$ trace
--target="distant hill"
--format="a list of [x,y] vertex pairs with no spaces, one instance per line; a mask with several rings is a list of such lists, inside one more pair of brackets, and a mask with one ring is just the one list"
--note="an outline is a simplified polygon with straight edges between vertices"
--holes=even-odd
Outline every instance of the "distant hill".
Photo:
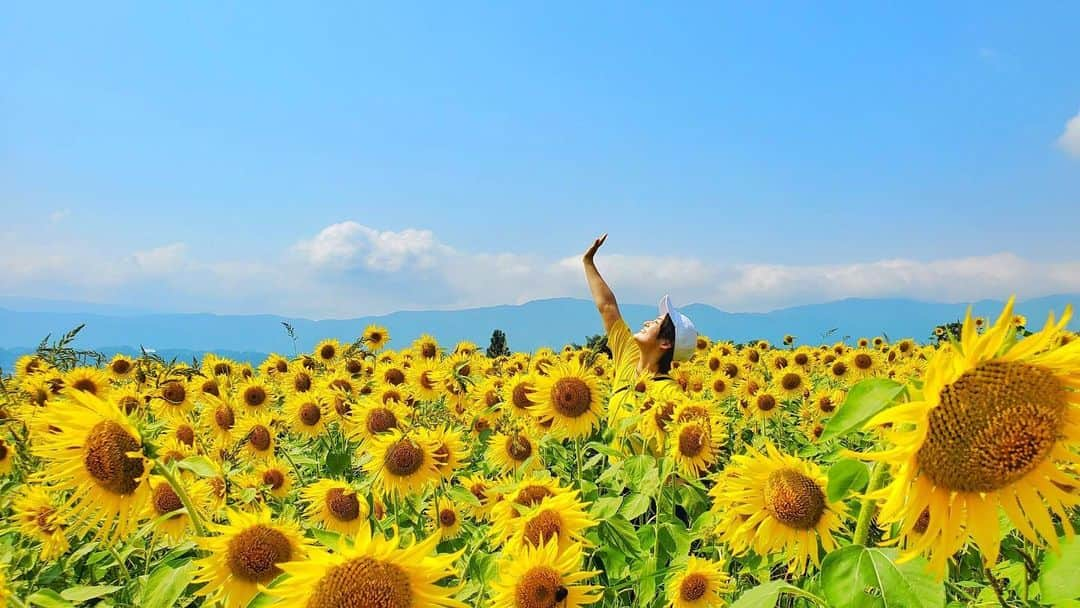
[[[257,361],[270,352],[292,355],[293,345],[281,324],[286,321],[294,326],[300,351],[312,349],[318,340],[329,337],[352,341],[371,322],[386,326],[392,337],[391,347],[404,347],[425,332],[434,335],[440,342],[450,344],[467,339],[485,347],[494,328],[505,330],[511,350],[534,350],[543,346],[557,348],[569,342],[583,343],[586,336],[603,331],[592,301],[567,298],[540,300],[519,304],[450,311],[410,311],[344,320],[312,320],[265,315],[161,314],[96,305],[81,305],[77,303],[0,297],[0,367],[7,370],[17,355],[32,350],[48,333],[57,336],[80,324],[87,324],[75,343],[81,348],[137,353],[140,345],[188,359],[208,351],[229,351],[235,358]],[[701,332],[713,338],[741,342],[756,338],[778,342],[786,332],[809,344],[885,334],[891,338],[912,337],[925,341],[934,325],[961,318],[968,305],[921,302],[901,299],[847,299],[827,303],[787,308],[764,313],[729,313],[701,303],[684,307]],[[1051,309],[1060,313],[1069,302],[1080,302],[1080,294],[1042,297],[1020,303],[1016,311],[1027,316],[1032,327],[1040,327]],[[633,328],[658,314],[652,305],[622,304],[623,315]],[[1002,307],[999,301],[973,302],[974,314],[993,317]],[[1080,325],[1075,319],[1070,325],[1075,331]]]

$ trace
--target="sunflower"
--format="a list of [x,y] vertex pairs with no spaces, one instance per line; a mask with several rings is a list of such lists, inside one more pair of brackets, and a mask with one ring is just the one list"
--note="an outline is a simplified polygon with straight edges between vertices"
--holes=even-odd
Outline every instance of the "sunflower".
[[40,556],[42,560],[50,561],[66,553],[70,547],[58,514],[57,506],[51,495],[44,488],[28,485],[14,503],[14,517],[22,534],[41,543]]
[[421,606],[433,608],[467,608],[467,604],[451,598],[458,589],[441,586],[436,582],[457,574],[451,566],[460,553],[447,555],[433,554],[440,537],[434,534],[423,541],[403,547],[396,533],[389,539],[371,533],[370,527],[364,525],[354,537],[341,539],[333,553],[323,550],[313,550],[309,559],[292,561],[280,567],[291,576],[275,587],[264,590],[268,595],[279,598],[285,605],[312,608],[336,608],[340,606],[402,608]]
[[158,439],[173,439],[189,448],[194,449],[195,447],[197,431],[194,423],[188,417],[174,417],[166,420],[164,432]]
[[244,456],[249,459],[265,459],[273,456],[276,443],[277,432],[273,426],[273,417],[269,411],[255,411],[245,415],[237,421],[236,434],[241,443],[241,449]]
[[364,466],[365,471],[374,478],[375,485],[384,494],[403,495],[407,496],[420,493],[439,478],[439,474],[435,454],[437,447],[423,438],[416,435],[405,436],[397,429],[391,429],[386,433],[373,438],[369,450],[373,457]]
[[462,467],[469,453],[468,445],[464,441],[460,432],[445,426],[434,429],[420,429],[418,433],[422,439],[435,447],[434,455],[440,478],[445,481],[451,480],[458,469]]
[[228,523],[222,525],[210,524],[211,528],[220,535],[198,539],[198,545],[210,555],[196,561],[198,568],[192,580],[197,583],[206,583],[196,594],[209,597],[208,605],[219,601],[225,608],[244,608],[259,591],[259,586],[268,584],[282,572],[281,565],[288,561],[304,559],[310,547],[299,528],[290,521],[275,521],[269,509],[259,508],[253,513],[228,510]]
[[167,379],[158,385],[151,394],[151,402],[155,407],[155,413],[163,417],[184,416],[189,415],[193,410],[195,406],[193,398],[193,392],[186,381],[181,377]]
[[838,407],[842,405],[846,397],[846,392],[842,390],[836,389],[831,390],[827,389],[820,389],[812,393],[810,401],[821,416],[828,416],[834,413]]
[[271,407],[275,401],[275,394],[271,385],[262,379],[257,377],[254,377],[244,380],[238,384],[235,395],[235,401],[241,408],[248,412]]
[[397,387],[405,383],[407,379],[405,366],[398,362],[390,361],[383,366],[380,371],[380,377],[382,381],[391,386]]
[[725,570],[725,563],[690,556],[683,567],[669,577],[667,583],[668,608],[718,608],[727,604],[722,596],[731,593],[734,589],[733,582]]
[[131,377],[136,368],[134,360],[122,354],[116,354],[110,362],[106,366],[109,376],[115,380],[122,380]]
[[389,342],[390,338],[388,330],[382,326],[371,324],[366,327],[363,332],[362,337],[363,342],[367,345],[369,351],[376,352],[382,349]]
[[575,362],[561,363],[550,366],[548,375],[537,378],[536,391],[531,397],[537,404],[533,411],[536,417],[541,421],[552,420],[551,429],[555,435],[575,439],[586,437],[599,422],[601,410],[601,397],[598,379]]
[[217,356],[212,353],[207,353],[202,362],[201,370],[205,376],[219,378],[226,382],[231,379],[238,366],[235,361]]
[[428,334],[423,334],[414,341],[411,348],[421,359],[437,359],[440,352],[440,347],[436,339],[432,336]]
[[[177,544],[184,538],[191,525],[191,517],[186,511],[179,513],[185,508],[179,496],[171,485],[162,477],[152,475],[149,482],[151,490],[151,496],[146,508],[146,518],[153,521],[158,533],[172,543]],[[191,499],[194,505],[206,504],[206,500],[194,494],[196,489],[202,490],[201,486],[187,484],[184,489]],[[182,477],[179,482],[183,484]]]
[[361,399],[349,420],[349,431],[352,436],[359,437],[362,442],[367,442],[394,429],[405,429],[408,416],[408,410],[399,403],[393,401],[385,403],[372,399]]
[[72,391],[69,395],[71,402],[50,412],[50,430],[35,437],[34,450],[45,462],[43,470],[35,476],[35,481],[52,485],[59,492],[72,492],[59,511],[75,536],[90,530],[111,545],[134,529],[149,495],[149,486],[146,482],[149,465],[144,455],[141,435],[116,406],[84,391]]
[[860,379],[878,375],[883,372],[884,364],[881,354],[877,351],[869,349],[858,349],[847,354],[848,366],[854,378]]
[[15,373],[15,377],[22,379],[48,370],[51,366],[43,359],[37,355],[23,355],[18,358],[14,367]]
[[811,388],[811,382],[803,371],[793,368],[776,373],[773,377],[773,386],[785,400],[801,400],[804,396]]
[[732,394],[733,387],[731,379],[721,372],[715,372],[709,378],[707,384],[712,393],[713,398],[718,401],[724,399]]
[[759,392],[763,390],[767,384],[764,378],[760,373],[752,372],[740,378],[735,386],[735,394],[739,399],[749,401],[755,398]]
[[669,438],[669,454],[674,460],[685,477],[692,479],[698,479],[700,475],[715,463],[717,447],[712,438],[713,433],[707,421],[699,419],[692,419],[675,426]]
[[302,366],[295,366],[291,373],[281,381],[281,385],[288,394],[293,396],[310,393],[315,387],[315,378],[312,371],[307,369]]
[[275,498],[286,498],[293,487],[293,478],[292,469],[286,466],[276,458],[269,458],[257,464],[247,480],[247,486],[266,491]]
[[461,354],[470,357],[477,353],[479,346],[475,343],[468,340],[462,340],[455,345],[454,354]]
[[439,365],[431,360],[427,359],[420,359],[409,368],[407,376],[410,387],[418,400],[423,401],[434,401],[441,395],[445,386],[440,382]]
[[369,508],[366,499],[358,494],[353,487],[342,481],[327,479],[321,479],[301,490],[301,499],[306,504],[305,513],[310,520],[320,527],[343,535],[352,536],[368,525]]
[[832,534],[841,527],[845,513],[844,503],[830,503],[825,496],[826,477],[815,464],[780,453],[772,444],[766,443],[766,454],[749,447],[746,454],[734,456],[709,494],[713,497],[713,510],[719,519],[714,533],[739,556],[751,549],[762,557],[781,550],[787,555],[789,570],[798,575],[805,573],[810,562],[820,567],[819,545],[826,553],[839,547]]
[[116,404],[124,413],[130,416],[142,415],[146,401],[144,396],[133,383],[120,386],[109,393],[109,400]]
[[574,608],[595,603],[602,598],[602,587],[581,583],[599,573],[580,570],[582,562],[582,550],[579,544],[572,545],[560,552],[559,545],[554,539],[540,547],[523,546],[519,551],[505,554],[499,565],[499,576],[492,584],[495,593],[494,605],[500,608]]
[[110,388],[108,375],[94,367],[77,367],[64,374],[63,379],[65,389],[69,392],[74,391],[84,392],[105,399]]
[[907,555],[932,552],[931,568],[942,576],[948,558],[973,537],[987,565],[996,563],[1000,545],[999,506],[1025,538],[1036,544],[1059,544],[1050,513],[1058,514],[1067,534],[1072,532],[1068,515],[1070,508],[1080,503],[1080,496],[1061,489],[1080,485],[1073,468],[1080,460],[1080,394],[1074,390],[1080,383],[1080,342],[1057,346],[1054,341],[1071,316],[1071,308],[1056,323],[1052,313],[1043,330],[1017,342],[1012,321],[1013,298],[1009,300],[996,323],[980,336],[969,310],[959,340],[942,346],[928,366],[920,398],[880,413],[869,421],[868,426],[879,427],[895,448],[864,456],[890,464],[894,480],[877,494],[883,501],[881,519],[885,522],[901,522],[901,536],[909,535],[926,509],[929,521],[926,531],[910,543]]
[[218,447],[230,446],[234,438],[237,420],[236,410],[227,401],[214,397],[208,397],[207,406],[203,408],[200,414],[200,430],[209,430]]
[[749,401],[749,412],[751,416],[763,420],[772,419],[779,416],[783,416],[784,410],[781,401],[781,395],[775,387],[769,387],[760,389]]
[[457,478],[458,483],[475,497],[478,503],[467,505],[474,519],[479,520],[487,519],[495,502],[500,495],[494,491],[494,486],[499,484],[480,475],[471,476],[461,476]]
[[292,431],[305,438],[314,438],[326,433],[327,405],[318,395],[297,395],[287,399],[285,403],[285,415]]
[[502,473],[537,470],[543,466],[537,443],[531,433],[511,430],[506,433],[498,432],[491,435],[486,454],[488,462]]
[[328,367],[332,367],[335,362],[340,358],[344,351],[340,343],[337,339],[324,339],[317,344],[312,353],[315,360]]
[[281,378],[289,372],[289,360],[277,353],[270,353],[259,367],[260,373],[277,380]]
[[520,419],[532,419],[532,410],[535,405],[533,394],[536,388],[536,376],[530,373],[516,375],[503,384],[502,402],[508,405],[504,409],[513,416]]
[[510,552],[515,552],[523,545],[539,547],[556,538],[559,551],[568,549],[572,543],[585,543],[584,533],[599,523],[587,514],[588,503],[583,503],[579,500],[577,490],[541,499],[538,505],[525,508],[509,530],[501,526],[493,526],[493,532],[507,535],[506,544]]
[[15,453],[14,446],[8,443],[0,436],[0,475],[5,475],[10,474],[14,467]]
[[462,517],[457,506],[448,497],[438,497],[430,503],[426,510],[426,514],[431,523],[432,528],[441,541],[451,540],[457,537],[461,533],[462,525]]

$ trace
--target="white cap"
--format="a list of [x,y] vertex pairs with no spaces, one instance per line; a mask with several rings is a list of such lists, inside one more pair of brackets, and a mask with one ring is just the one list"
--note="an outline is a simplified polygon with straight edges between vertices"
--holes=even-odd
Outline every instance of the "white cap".
[[661,314],[669,315],[675,327],[675,340],[673,356],[673,360],[688,360],[695,350],[698,333],[692,321],[685,315],[678,311],[671,303],[669,295],[664,295],[659,304],[659,310]]

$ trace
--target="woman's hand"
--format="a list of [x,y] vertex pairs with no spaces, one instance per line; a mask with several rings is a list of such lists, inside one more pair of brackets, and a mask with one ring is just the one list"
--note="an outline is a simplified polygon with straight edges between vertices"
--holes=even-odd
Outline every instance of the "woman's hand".
[[583,262],[588,264],[592,262],[595,254],[605,241],[607,237],[607,233],[605,233],[597,238],[585,253],[583,257]]

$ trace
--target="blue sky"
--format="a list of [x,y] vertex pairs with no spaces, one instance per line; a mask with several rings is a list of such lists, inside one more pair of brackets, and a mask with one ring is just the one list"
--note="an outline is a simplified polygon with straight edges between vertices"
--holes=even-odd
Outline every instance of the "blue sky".
[[757,310],[847,296],[909,295],[935,301],[1080,291],[1080,117],[1078,5],[965,4],[895,6],[779,4],[757,6],[593,4],[396,4],[379,7],[131,3],[102,6],[11,6],[0,26],[0,235],[0,294],[139,303],[154,309],[345,316],[407,308],[470,306],[560,295],[587,296],[574,259],[598,231],[612,234],[603,252],[618,293],[647,302],[664,292],[734,310]]

